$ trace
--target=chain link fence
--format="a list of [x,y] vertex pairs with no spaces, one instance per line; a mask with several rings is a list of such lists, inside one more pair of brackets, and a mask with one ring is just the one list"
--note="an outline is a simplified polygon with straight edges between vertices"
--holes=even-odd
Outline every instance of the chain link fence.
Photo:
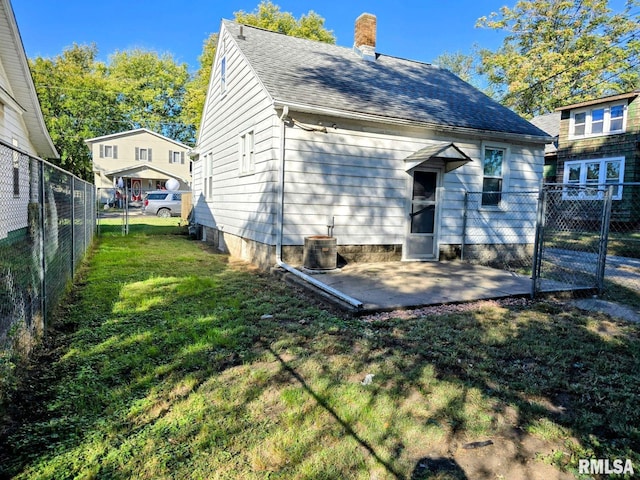
[[522,274],[530,274],[533,260],[537,215],[538,192],[521,191],[523,192],[503,192],[499,193],[467,192],[465,196],[464,211],[464,222],[461,251],[461,258],[465,261],[494,267]]
[[636,293],[640,292],[640,230],[640,183],[579,186],[563,185],[547,185],[543,191],[541,203],[541,224],[539,239],[539,252],[534,269],[536,278],[551,278],[576,288],[594,289],[603,292],[624,288]]
[[532,294],[547,290],[597,290],[602,293],[625,289],[635,295],[640,294],[640,183],[585,185],[545,184],[540,192],[504,192],[498,193],[468,192],[465,197],[463,238],[460,257],[465,261],[499,268],[532,277]]
[[94,186],[44,161],[32,157],[0,142],[0,261],[0,353],[6,353],[18,348],[28,351],[34,338],[43,330],[51,313],[61,298],[76,269],[92,242],[95,229],[95,201]]

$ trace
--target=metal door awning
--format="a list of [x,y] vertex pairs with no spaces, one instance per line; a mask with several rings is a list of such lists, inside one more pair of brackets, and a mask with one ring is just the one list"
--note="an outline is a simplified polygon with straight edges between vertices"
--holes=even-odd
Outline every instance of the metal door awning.
[[405,171],[409,171],[428,162],[436,159],[444,162],[445,168],[445,172],[449,172],[458,168],[473,160],[452,142],[435,142],[421,149],[404,159],[405,163]]

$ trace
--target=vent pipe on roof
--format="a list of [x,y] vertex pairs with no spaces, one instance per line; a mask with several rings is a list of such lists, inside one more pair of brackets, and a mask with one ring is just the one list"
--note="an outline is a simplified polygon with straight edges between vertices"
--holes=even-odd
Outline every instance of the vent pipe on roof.
[[237,38],[241,40],[245,40],[246,38],[243,34],[243,25],[240,25],[240,29]]
[[368,13],[363,13],[357,18],[355,23],[354,48],[361,57],[367,60],[375,61],[376,57],[375,51],[376,43],[376,29],[377,21],[375,15]]

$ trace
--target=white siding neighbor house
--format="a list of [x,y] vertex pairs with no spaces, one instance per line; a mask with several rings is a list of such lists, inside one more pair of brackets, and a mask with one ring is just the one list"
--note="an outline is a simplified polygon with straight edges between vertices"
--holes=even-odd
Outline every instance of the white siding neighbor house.
[[[436,260],[460,249],[465,191],[483,192],[481,210],[498,222],[505,218],[502,192],[538,190],[542,178],[545,146],[550,136],[446,70],[428,64],[384,55],[375,51],[376,16],[364,13],[356,20],[354,48],[347,48],[288,36],[223,20],[198,139],[193,171],[195,219],[202,228],[204,239],[225,251],[267,268],[280,261],[300,265],[306,237],[331,235],[337,242],[337,251],[345,261]],[[488,234],[487,243],[504,241]],[[532,237],[520,241],[533,243]]]
[[130,192],[130,201],[139,201],[145,191],[164,189],[166,181],[172,178],[178,181],[180,190],[190,189],[191,181],[191,160],[189,156],[190,147],[186,145],[145,128],[140,128],[85,140],[91,151],[95,185],[99,190],[99,194],[102,198],[120,184]]
[[47,159],[60,158],[46,128],[30,72],[27,59],[11,5],[10,0],[0,0],[0,206],[0,241],[27,226],[27,211],[30,198],[29,170],[31,167],[29,157]]

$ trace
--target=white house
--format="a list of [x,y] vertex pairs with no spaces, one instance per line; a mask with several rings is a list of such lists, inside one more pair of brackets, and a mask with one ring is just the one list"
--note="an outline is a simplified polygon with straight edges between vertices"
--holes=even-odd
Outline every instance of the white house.
[[30,200],[30,158],[50,159],[59,157],[47,130],[30,72],[27,59],[13,11],[9,0],[0,0],[0,206],[0,242],[17,231],[23,234],[27,224],[27,211]]
[[[538,190],[543,171],[545,143],[551,139],[545,133],[446,70],[428,64],[379,54],[375,49],[376,16],[365,13],[356,20],[354,48],[348,48],[288,36],[223,20],[196,149],[197,157],[192,171],[196,222],[202,226],[205,240],[214,243],[218,248],[267,268],[277,262],[300,263],[305,237],[332,234],[337,240],[338,253],[346,260],[434,260],[460,249],[465,191],[484,192],[479,209],[499,223],[506,208],[502,192]],[[487,233],[485,242],[503,242],[499,235]],[[531,235],[518,242],[533,242]]]

